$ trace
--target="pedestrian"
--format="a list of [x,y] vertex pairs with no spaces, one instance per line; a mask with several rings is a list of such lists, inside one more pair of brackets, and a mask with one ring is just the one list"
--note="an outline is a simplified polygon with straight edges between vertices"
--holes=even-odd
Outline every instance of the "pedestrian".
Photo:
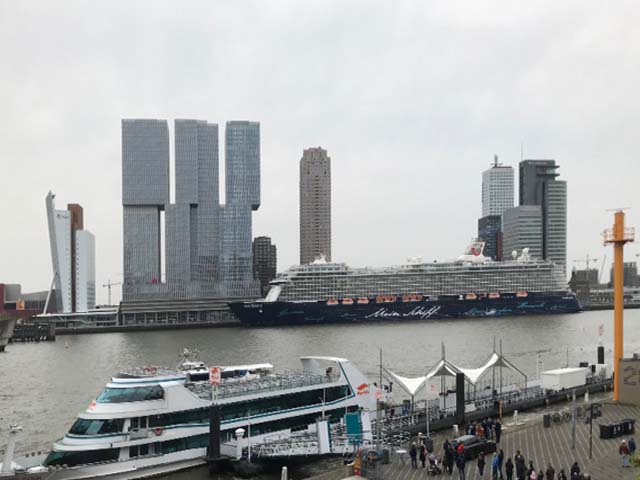
[[419,458],[422,465],[422,468],[425,468],[426,456],[426,449],[425,445],[421,444],[420,446],[419,453]]
[[417,449],[415,443],[412,443],[409,453],[411,461],[411,467],[413,468],[417,468]]
[[484,453],[482,452],[481,451],[478,457],[477,464],[478,471],[480,475],[480,478],[483,478],[485,463],[486,465]]
[[555,471],[553,467],[549,464],[546,470],[546,476],[547,480],[555,480]]
[[515,457],[515,464],[516,474],[517,480],[525,480],[526,476],[526,467],[524,458],[520,452],[521,451],[517,451],[517,453]]
[[458,470],[459,476],[459,480],[466,480],[465,471],[465,460],[464,455],[459,455],[456,459],[456,465]]
[[498,454],[494,454],[493,460],[492,463],[492,480],[499,480],[500,462],[500,460]]
[[570,470],[570,474],[571,480],[576,480],[580,479],[580,468],[577,462],[576,463],[575,461]]
[[537,473],[535,469],[534,469],[529,473],[527,478],[530,480],[538,480],[538,478]]
[[544,475],[545,475],[543,470],[541,468],[537,475],[537,480],[544,480]]
[[566,474],[565,475],[564,469],[561,469],[558,475],[558,480],[568,480]]
[[498,444],[500,443],[501,435],[502,425],[499,419],[500,418],[498,418],[495,423],[494,430],[495,428],[495,435],[496,443]]
[[506,479],[509,480],[513,480],[513,477],[514,465],[512,460],[510,456],[505,463],[505,467]]
[[623,468],[627,468],[630,467],[629,460],[629,455],[630,451],[625,440],[622,440],[622,442],[619,448],[619,453],[621,457],[622,465]]
[[497,454],[498,460],[498,464],[499,480],[503,480],[503,475],[502,471],[504,459],[504,453],[502,449],[500,449],[498,455]]
[[537,480],[537,475],[538,474],[534,475],[536,478],[534,479],[531,475],[536,473],[535,467],[533,465],[532,461],[530,461],[529,464],[526,474],[526,478],[534,480]]
[[482,424],[479,424],[476,429],[476,436],[480,438],[484,438],[486,433],[484,428]]
[[633,457],[635,453],[636,449],[636,443],[633,437],[630,437],[628,441],[628,445],[630,454],[630,457]]
[[460,443],[457,448],[456,450],[457,456],[464,456],[464,444],[462,443]]
[[445,443],[444,451],[445,463],[446,461],[445,468],[449,474],[452,474],[452,472],[454,464],[454,450],[448,440]]

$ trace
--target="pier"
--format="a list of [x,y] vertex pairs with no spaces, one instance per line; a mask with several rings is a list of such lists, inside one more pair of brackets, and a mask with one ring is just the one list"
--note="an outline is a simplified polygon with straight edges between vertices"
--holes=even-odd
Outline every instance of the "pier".
[[28,322],[15,324],[13,335],[9,340],[9,343],[26,342],[34,342],[55,341],[56,335],[55,323],[48,321],[35,320]]

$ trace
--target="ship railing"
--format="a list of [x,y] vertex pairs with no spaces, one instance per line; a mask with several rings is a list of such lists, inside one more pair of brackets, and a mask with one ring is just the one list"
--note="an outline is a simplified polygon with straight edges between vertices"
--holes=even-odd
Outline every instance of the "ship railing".
[[258,379],[241,382],[226,384],[222,384],[216,387],[204,383],[198,384],[187,384],[187,387],[194,393],[202,398],[211,399],[213,398],[215,387],[215,398],[220,399],[249,395],[298,388],[326,383],[334,383],[339,379],[339,375],[311,375],[300,372],[287,372],[289,373],[274,374]]

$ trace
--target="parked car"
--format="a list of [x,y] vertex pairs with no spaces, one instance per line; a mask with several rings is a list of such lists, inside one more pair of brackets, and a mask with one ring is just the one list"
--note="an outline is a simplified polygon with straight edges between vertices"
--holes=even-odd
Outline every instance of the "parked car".
[[464,435],[453,440],[452,444],[456,451],[461,442],[464,446],[464,455],[466,460],[470,460],[476,458],[481,451],[486,455],[488,455],[496,452],[496,443],[488,440],[484,438],[480,438],[474,435]]

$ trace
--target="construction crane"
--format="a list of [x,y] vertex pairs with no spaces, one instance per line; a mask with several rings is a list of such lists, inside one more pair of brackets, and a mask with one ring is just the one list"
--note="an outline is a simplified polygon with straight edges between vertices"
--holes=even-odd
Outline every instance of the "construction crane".
[[122,285],[122,282],[111,282],[109,278],[107,282],[101,286],[108,288],[108,304],[111,305],[111,287],[113,286]]
[[585,263],[586,266],[586,270],[590,270],[589,269],[590,262],[597,262],[598,260],[597,258],[593,258],[588,253],[585,258],[572,260],[575,263]]

